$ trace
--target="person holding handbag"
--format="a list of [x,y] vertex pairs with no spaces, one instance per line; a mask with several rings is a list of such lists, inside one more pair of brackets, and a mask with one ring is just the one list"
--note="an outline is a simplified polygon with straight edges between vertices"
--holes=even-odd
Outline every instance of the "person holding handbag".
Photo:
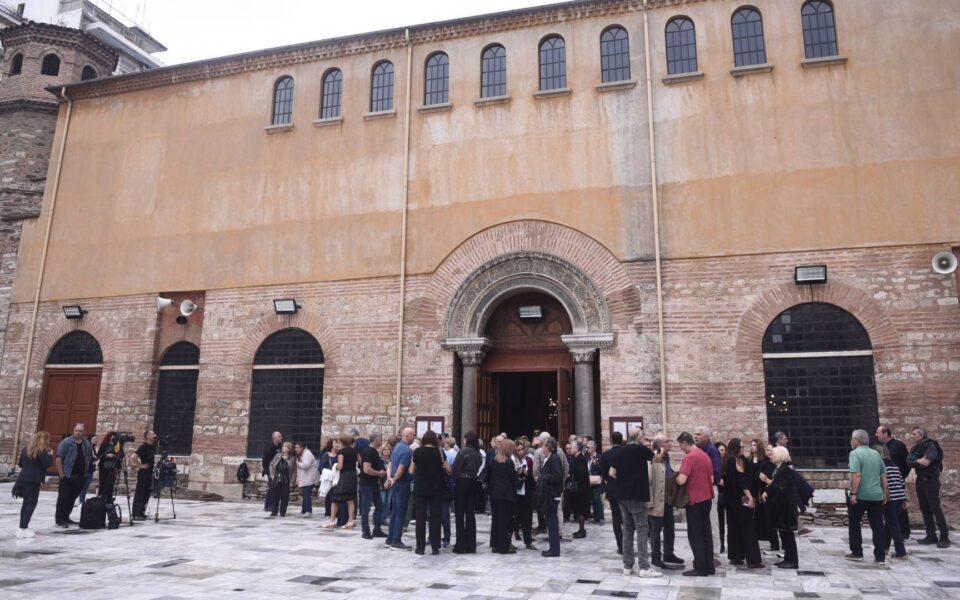
[[[429,518],[430,539],[433,556],[440,554],[441,532],[440,512],[443,497],[446,492],[443,475],[450,475],[451,471],[440,448],[437,435],[429,429],[421,439],[422,445],[413,452],[410,468],[410,474],[416,476],[416,483],[413,490],[416,525],[416,553],[422,556],[425,552],[427,522]],[[401,518],[403,515],[394,515]]]
[[269,480],[272,487],[272,498],[271,512],[268,518],[273,518],[278,516],[285,517],[292,487],[296,485],[297,469],[297,459],[293,449],[293,444],[289,442],[283,442],[280,452],[272,460],[269,467]]
[[39,431],[33,435],[28,446],[22,448],[18,464],[21,469],[14,485],[13,496],[23,498],[20,514],[19,528],[16,535],[17,539],[32,538],[34,534],[28,527],[37,504],[41,485],[45,482],[46,473],[53,463],[53,454],[49,447],[50,435],[45,431]]
[[579,529],[571,536],[575,539],[586,538],[585,521],[590,509],[591,493],[587,463],[586,459],[582,454],[582,447],[579,441],[570,441],[567,445],[567,454],[569,461],[569,473],[566,484],[566,492],[568,500],[568,506],[574,518],[579,525]]
[[356,506],[356,499],[358,491],[358,477],[357,468],[358,456],[354,444],[353,435],[345,434],[340,437],[340,449],[337,455],[337,461],[333,468],[339,472],[337,482],[330,491],[328,495],[331,501],[331,512],[330,521],[322,526],[326,529],[332,529],[338,526],[337,517],[342,503],[347,503],[348,515],[347,522],[343,525],[343,529],[353,529]]

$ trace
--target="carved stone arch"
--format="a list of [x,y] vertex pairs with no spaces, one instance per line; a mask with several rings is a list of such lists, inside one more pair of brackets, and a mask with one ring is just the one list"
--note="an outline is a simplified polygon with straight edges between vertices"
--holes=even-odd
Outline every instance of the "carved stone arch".
[[444,339],[471,338],[481,337],[490,314],[506,298],[527,291],[539,291],[556,298],[564,307],[570,317],[574,334],[605,333],[610,330],[610,319],[606,303],[600,290],[584,273],[562,258],[541,252],[512,252],[498,257],[482,265],[467,277],[457,290],[448,307],[442,329]]
[[831,304],[843,309],[855,317],[868,332],[874,352],[898,345],[899,333],[879,304],[866,292],[849,284],[834,280],[824,285],[800,286],[790,282],[771,287],[762,292],[742,317],[737,331],[736,352],[738,360],[744,361],[759,360],[763,336],[771,322],[782,312],[795,305],[812,302],[821,302]]

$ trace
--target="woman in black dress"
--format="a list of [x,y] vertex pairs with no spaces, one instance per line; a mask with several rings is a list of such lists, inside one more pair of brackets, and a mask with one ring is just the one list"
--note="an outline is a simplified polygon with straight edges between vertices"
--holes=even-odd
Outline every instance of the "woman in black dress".
[[495,553],[508,554],[516,553],[516,549],[511,545],[511,536],[513,525],[514,506],[518,481],[518,475],[514,460],[516,452],[516,447],[513,441],[508,439],[503,439],[500,443],[494,459],[486,466],[489,470],[489,479],[488,494],[490,499],[492,520],[491,527],[491,551]]
[[787,569],[798,569],[798,554],[794,532],[797,528],[798,518],[798,508],[792,497],[792,491],[796,484],[794,471],[788,450],[784,447],[777,447],[772,449],[771,456],[771,462],[774,466],[773,476],[762,497],[766,504],[770,523],[780,537],[783,543],[784,557],[782,561],[775,563],[776,567]]
[[457,554],[476,553],[476,521],[474,508],[476,503],[477,489],[477,479],[482,463],[482,457],[479,451],[479,440],[475,432],[469,430],[464,437],[464,447],[457,456],[452,466],[452,476],[455,482],[454,497],[455,522],[456,526],[456,542],[452,551]]
[[[717,501],[718,523],[720,546],[720,554],[726,553],[726,537],[725,533],[726,527],[726,517],[727,513],[726,504],[725,484],[723,476],[717,487]],[[716,442],[715,446],[720,456],[722,467],[726,461],[727,445],[722,442]]]
[[348,510],[348,521],[344,524],[343,529],[353,529],[358,486],[357,463],[357,452],[353,446],[354,440],[350,434],[345,434],[340,437],[340,449],[337,454],[337,461],[333,468],[339,471],[339,479],[337,483],[328,494],[331,504],[331,517],[329,522],[322,527],[332,529],[336,527],[338,512],[341,502],[346,502]]
[[428,430],[421,439],[422,445],[414,451],[409,472],[416,477],[413,493],[414,497],[414,514],[416,521],[416,554],[423,555],[425,550],[427,521],[429,507],[429,527],[432,555],[440,554],[441,537],[441,506],[446,490],[444,475],[450,476],[451,470],[439,445],[438,436],[432,431]]
[[771,462],[770,457],[773,446],[769,444],[765,444],[759,440],[754,440],[751,444],[751,449],[755,444],[757,449],[754,454],[755,492],[755,497],[759,498],[758,507],[754,515],[754,520],[759,540],[766,540],[770,542],[772,551],[780,551],[779,539],[775,529],[771,527],[768,507],[762,500],[763,494],[772,478],[776,466]]
[[579,530],[571,536],[577,539],[586,537],[586,531],[584,527],[585,521],[589,514],[591,499],[591,491],[589,483],[589,472],[586,459],[582,454],[582,447],[579,441],[570,441],[567,446],[569,473],[565,489],[568,496],[568,506],[573,516],[579,524]]
[[731,565],[742,565],[746,559],[748,568],[763,568],[753,515],[756,502],[752,490],[752,473],[743,454],[741,440],[735,437],[728,444],[726,458],[722,468],[724,485],[724,507],[727,513],[728,557]]

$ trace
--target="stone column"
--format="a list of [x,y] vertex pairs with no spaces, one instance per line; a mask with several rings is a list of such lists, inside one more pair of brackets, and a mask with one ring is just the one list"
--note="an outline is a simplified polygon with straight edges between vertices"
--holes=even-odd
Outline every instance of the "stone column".
[[574,348],[570,350],[574,360],[574,431],[580,435],[594,435],[596,423],[596,416],[594,412],[594,397],[593,364],[596,348]]
[[471,430],[476,431],[476,409],[478,372],[487,351],[492,347],[488,338],[482,337],[478,338],[461,338],[445,340],[442,345],[445,349],[456,352],[463,364],[461,397],[461,434]]

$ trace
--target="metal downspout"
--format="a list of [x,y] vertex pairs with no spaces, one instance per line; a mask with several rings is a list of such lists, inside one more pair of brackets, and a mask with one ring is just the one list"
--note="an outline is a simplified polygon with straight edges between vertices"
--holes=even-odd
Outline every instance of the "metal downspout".
[[411,90],[412,80],[412,46],[409,29],[405,29],[405,40],[407,48],[406,103],[404,133],[404,151],[403,176],[401,240],[399,313],[396,387],[396,412],[395,423],[396,433],[399,434],[401,423],[401,401],[405,307],[405,289],[407,246],[407,228],[409,184],[410,136],[410,128],[412,104]]

